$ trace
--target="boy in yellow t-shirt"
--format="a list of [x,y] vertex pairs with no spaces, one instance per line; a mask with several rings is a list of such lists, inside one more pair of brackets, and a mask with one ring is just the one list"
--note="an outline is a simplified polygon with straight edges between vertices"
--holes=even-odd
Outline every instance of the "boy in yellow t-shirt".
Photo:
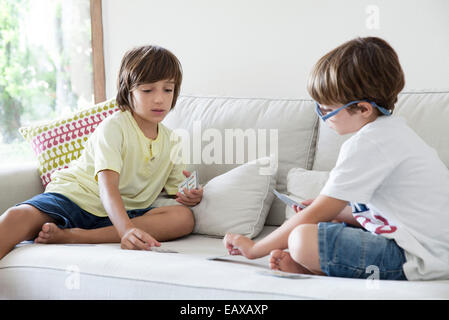
[[[190,173],[184,170],[184,166],[171,162],[170,155],[176,143],[170,139],[171,131],[160,123],[176,103],[182,79],[182,73],[179,61],[169,50],[155,46],[143,46],[128,51],[123,58],[119,72],[117,102],[121,110],[103,121],[88,140],[83,154],[66,169],[55,172],[44,193],[36,196],[7,210],[0,218],[0,259],[13,249],[18,242],[34,238],[37,243],[93,243],[120,242],[123,249],[150,250],[152,246],[160,246],[160,242],[184,236],[193,230],[194,218],[189,206],[197,205],[202,199],[203,188],[179,193],[177,187]],[[170,195],[177,195],[176,199],[181,205],[156,208],[151,205],[163,189]]]

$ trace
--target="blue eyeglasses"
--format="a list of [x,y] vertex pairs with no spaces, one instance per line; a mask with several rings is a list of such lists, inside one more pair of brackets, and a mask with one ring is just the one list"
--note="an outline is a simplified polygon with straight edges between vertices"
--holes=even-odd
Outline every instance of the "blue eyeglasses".
[[384,115],[389,116],[392,114],[391,111],[379,106],[374,102],[366,100],[359,100],[357,101],[353,101],[333,111],[328,113],[322,110],[319,104],[316,101],[316,111],[320,118],[324,121],[335,115],[340,111],[354,104],[362,102],[367,102],[371,104],[374,107],[381,111]]

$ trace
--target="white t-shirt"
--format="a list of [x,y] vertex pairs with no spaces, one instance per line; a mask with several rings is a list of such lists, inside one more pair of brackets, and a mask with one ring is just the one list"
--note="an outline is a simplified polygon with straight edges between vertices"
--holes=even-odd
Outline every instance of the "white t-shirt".
[[404,250],[407,260],[403,267],[407,280],[449,279],[449,170],[440,159],[435,150],[428,146],[405,122],[403,118],[382,116],[363,127],[342,145],[335,168],[331,171],[329,179],[320,194],[351,202],[354,216],[363,227],[370,232],[394,239],[399,246]]

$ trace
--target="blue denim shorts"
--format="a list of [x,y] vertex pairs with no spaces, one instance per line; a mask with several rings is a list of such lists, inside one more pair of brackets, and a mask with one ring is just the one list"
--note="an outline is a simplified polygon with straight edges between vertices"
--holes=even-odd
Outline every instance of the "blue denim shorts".
[[[82,209],[75,203],[63,195],[58,193],[42,193],[28,200],[18,204],[16,206],[23,204],[27,204],[32,206],[45,213],[55,220],[56,225],[61,228],[73,228],[92,229],[110,226],[113,225],[109,217],[99,217],[88,212]],[[156,208],[151,206],[145,209],[128,210],[127,212],[130,219],[141,216],[150,210]]]
[[319,254],[321,270],[329,276],[352,278],[362,278],[394,280],[407,280],[402,267],[406,260],[403,249],[399,247],[393,239],[389,239],[380,235],[375,235],[370,232],[360,228],[351,227],[343,223],[326,223],[318,223]]

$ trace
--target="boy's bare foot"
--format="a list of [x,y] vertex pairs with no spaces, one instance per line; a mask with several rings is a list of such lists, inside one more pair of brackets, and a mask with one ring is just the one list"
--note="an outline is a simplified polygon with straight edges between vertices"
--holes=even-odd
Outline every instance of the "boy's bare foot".
[[277,249],[270,252],[270,269],[274,270],[278,270],[286,272],[295,273],[307,274],[311,274],[311,272],[293,260],[288,252],[281,250]]
[[70,229],[62,229],[57,226],[53,223],[50,222],[43,224],[42,228],[34,242],[37,243],[52,244],[71,243],[69,235]]

